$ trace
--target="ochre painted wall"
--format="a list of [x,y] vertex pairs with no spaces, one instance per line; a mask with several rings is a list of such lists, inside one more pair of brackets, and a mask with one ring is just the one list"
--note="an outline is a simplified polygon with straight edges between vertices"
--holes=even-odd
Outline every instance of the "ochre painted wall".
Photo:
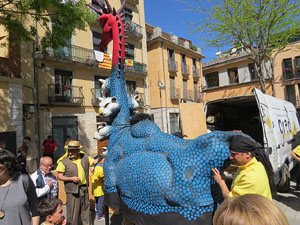
[[206,120],[204,111],[204,107],[202,103],[184,103],[179,105],[180,109],[180,114],[182,133],[183,135],[187,135],[188,136],[184,139],[193,139],[203,134],[206,134],[207,132]]
[[[292,60],[294,70],[295,68],[295,60],[294,62],[295,57],[300,56],[300,41],[299,41],[290,45],[281,52],[274,57],[274,71],[275,77],[274,81],[275,93],[276,97],[283,99],[285,99],[285,86],[288,85],[298,85],[300,82],[300,79],[284,80],[283,69],[283,59],[291,58]],[[298,88],[295,87],[296,100],[300,98],[300,94]]]
[[[194,82],[197,82],[197,86],[200,87],[200,79],[193,78],[192,68],[193,58],[197,59],[197,68],[199,71],[201,67],[199,62],[199,58],[190,54],[188,50],[184,50],[183,48],[173,48],[175,47],[170,45],[165,40],[163,45],[161,41],[156,41],[148,45],[148,67],[150,83],[151,103],[151,108],[155,109],[160,107],[160,94],[158,84],[159,79],[166,87],[166,89],[161,91],[162,106],[170,108],[179,108],[179,100],[171,100],[170,93],[170,76],[174,77],[175,84],[175,88],[178,88],[180,93],[180,98],[183,98],[183,79],[187,80],[187,91],[191,91],[194,95]],[[170,74],[168,67],[168,49],[175,50],[175,61],[177,64],[178,71],[176,73],[172,72]],[[188,65],[190,74],[188,75],[182,75],[181,68],[181,57],[180,53],[186,55],[186,64]]]
[[9,124],[8,125],[10,111],[9,106],[9,97],[8,99],[9,93],[8,86],[8,82],[0,80],[0,100],[1,104],[0,117],[0,124],[1,124],[0,128],[0,132],[6,132],[10,129]]

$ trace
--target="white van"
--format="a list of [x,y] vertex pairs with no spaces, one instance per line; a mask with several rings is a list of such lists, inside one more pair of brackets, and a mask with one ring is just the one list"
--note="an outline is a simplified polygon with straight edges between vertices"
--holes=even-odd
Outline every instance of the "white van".
[[294,165],[290,153],[296,146],[300,144],[300,129],[298,117],[296,109],[292,103],[264,94],[259,89],[253,89],[254,95],[241,96],[207,102],[205,108],[206,112],[208,129],[213,130],[221,130],[225,131],[236,130],[241,130],[265,146],[268,151],[269,157],[273,167],[275,174],[274,180],[277,185],[278,190],[284,192],[288,191],[290,184],[290,171]]

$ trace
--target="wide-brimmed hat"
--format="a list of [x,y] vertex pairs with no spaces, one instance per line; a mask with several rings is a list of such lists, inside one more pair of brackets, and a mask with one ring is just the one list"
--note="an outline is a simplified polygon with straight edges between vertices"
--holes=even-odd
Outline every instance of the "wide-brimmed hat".
[[66,149],[82,149],[83,148],[82,144],[81,146],[79,141],[71,141],[66,145],[63,147]]

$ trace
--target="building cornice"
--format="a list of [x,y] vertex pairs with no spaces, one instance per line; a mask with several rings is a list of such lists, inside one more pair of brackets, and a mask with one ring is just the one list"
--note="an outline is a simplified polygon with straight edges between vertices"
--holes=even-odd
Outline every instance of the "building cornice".
[[195,57],[201,58],[205,58],[205,56],[200,53],[198,53],[192,50],[181,45],[175,43],[164,37],[160,36],[153,38],[152,39],[147,41],[147,45],[149,45],[153,43],[160,42],[165,41],[163,42],[169,43],[167,44],[173,47],[189,53],[191,55]]

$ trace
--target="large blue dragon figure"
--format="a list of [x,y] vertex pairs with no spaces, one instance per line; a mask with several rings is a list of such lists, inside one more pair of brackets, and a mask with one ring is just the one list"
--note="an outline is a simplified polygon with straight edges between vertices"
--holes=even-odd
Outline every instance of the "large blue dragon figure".
[[88,5],[100,15],[98,19],[103,30],[102,39],[99,44],[102,52],[112,40],[113,42],[112,71],[106,86],[110,91],[110,96],[100,103],[100,111],[112,111],[104,115],[114,116],[113,122],[111,126],[102,125],[95,134],[98,140],[109,139],[107,154],[104,164],[106,201],[111,208],[120,207],[125,215],[130,220],[139,225],[180,224],[203,224],[204,219],[211,218],[213,212],[221,198],[221,193],[213,178],[211,169],[215,167],[219,169],[224,165],[224,161],[229,158],[229,139],[236,133],[216,131],[200,136],[193,140],[184,140],[175,136],[161,132],[158,125],[147,119],[130,126],[130,109],[131,105],[126,93],[124,74],[125,43],[124,28],[122,18],[122,12],[125,6],[125,0],[117,11],[105,0],[106,5],[97,1],[103,12],[90,5]]

